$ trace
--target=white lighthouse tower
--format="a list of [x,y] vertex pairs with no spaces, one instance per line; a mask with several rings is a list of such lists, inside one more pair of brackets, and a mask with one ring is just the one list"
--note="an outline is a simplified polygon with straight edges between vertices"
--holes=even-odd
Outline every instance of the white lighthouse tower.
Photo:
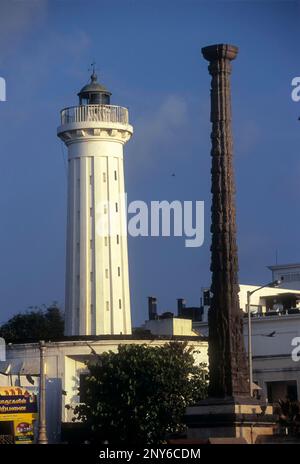
[[58,128],[58,137],[68,146],[68,208],[67,231],[66,284],[65,332],[68,335],[131,334],[131,322],[128,263],[126,214],[123,160],[123,146],[130,138],[134,130],[128,122],[128,110],[123,107],[110,105],[110,92],[97,81],[97,77],[94,70],[90,82],[79,91],[79,105],[61,110],[61,124]]

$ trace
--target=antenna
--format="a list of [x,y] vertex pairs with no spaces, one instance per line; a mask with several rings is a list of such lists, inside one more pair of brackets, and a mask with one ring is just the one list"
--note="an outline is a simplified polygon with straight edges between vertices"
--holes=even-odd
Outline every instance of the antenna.
[[91,64],[89,70],[91,72],[92,72],[91,76],[91,80],[92,82],[97,81],[96,66],[96,64],[95,59]]
[[88,71],[93,73],[93,75],[96,71],[96,62],[94,59],[92,63],[91,62],[89,69],[88,67]]

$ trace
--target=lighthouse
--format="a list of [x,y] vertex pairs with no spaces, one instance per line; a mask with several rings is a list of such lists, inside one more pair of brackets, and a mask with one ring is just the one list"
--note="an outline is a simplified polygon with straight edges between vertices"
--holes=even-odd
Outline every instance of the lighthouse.
[[131,334],[131,321],[127,239],[126,208],[124,178],[123,147],[132,135],[133,129],[129,122],[127,108],[110,104],[111,93],[99,82],[94,69],[89,83],[78,92],[79,105],[66,108],[61,111],[61,123],[57,131],[58,137],[66,144],[68,151],[67,235],[65,309],[65,334],[69,336],[76,335],[100,335]]

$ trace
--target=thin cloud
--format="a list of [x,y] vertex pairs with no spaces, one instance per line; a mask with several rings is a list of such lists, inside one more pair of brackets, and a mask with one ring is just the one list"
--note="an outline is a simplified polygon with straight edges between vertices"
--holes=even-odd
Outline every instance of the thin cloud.
[[149,114],[145,117],[136,120],[134,126],[134,135],[130,149],[131,167],[136,166],[140,167],[157,163],[161,156],[174,156],[174,152],[171,149],[167,150],[167,145],[173,145],[180,140],[180,130],[185,128],[187,121],[187,104],[185,100],[179,96],[175,95],[171,95],[166,97],[162,103],[155,112]]

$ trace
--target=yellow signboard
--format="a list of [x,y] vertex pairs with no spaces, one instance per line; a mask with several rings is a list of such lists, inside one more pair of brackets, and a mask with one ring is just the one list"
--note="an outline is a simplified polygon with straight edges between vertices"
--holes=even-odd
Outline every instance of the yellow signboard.
[[37,418],[37,395],[36,389],[31,388],[11,387],[0,387],[0,422],[13,422],[14,438],[15,444],[26,444],[33,443],[34,437],[34,422]]
[[15,444],[28,444],[33,443],[34,437],[34,432],[33,415],[31,414],[19,414],[18,418],[14,420],[14,430]]

